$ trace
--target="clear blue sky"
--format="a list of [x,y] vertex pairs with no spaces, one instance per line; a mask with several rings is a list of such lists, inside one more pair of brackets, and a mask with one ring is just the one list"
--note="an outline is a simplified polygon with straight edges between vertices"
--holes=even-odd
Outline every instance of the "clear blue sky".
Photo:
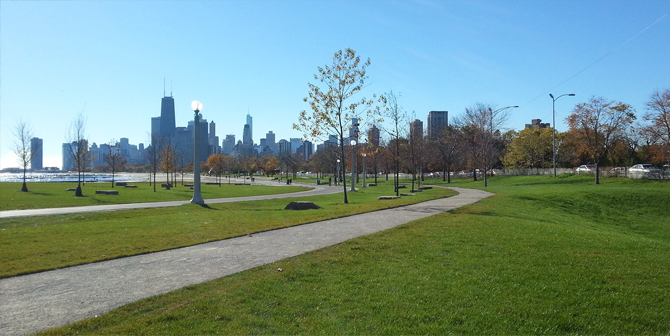
[[[334,51],[350,47],[371,61],[365,97],[391,90],[401,94],[400,103],[408,113],[424,121],[429,110],[449,110],[451,118],[478,101],[502,106],[518,105],[506,127],[519,130],[534,117],[551,123],[552,102],[548,94],[577,93],[557,101],[557,130],[566,130],[564,119],[575,105],[595,95],[632,104],[640,116],[645,112],[644,104],[654,91],[670,88],[670,20],[670,1],[582,1],[429,1],[268,1],[1,1],[0,6],[0,54],[1,167],[18,166],[12,151],[12,131],[19,117],[31,123],[34,135],[44,139],[45,166],[61,166],[61,144],[66,141],[67,127],[81,110],[86,117],[88,138],[97,144],[127,136],[132,144],[147,143],[151,117],[159,116],[164,77],[175,98],[177,126],[184,126],[192,117],[191,100],[203,102],[203,117],[216,122],[218,135],[235,134],[240,140],[247,110],[253,117],[255,143],[271,129],[278,139],[302,136],[290,127],[307,106],[303,101],[317,67],[331,63]],[[557,86],[609,53],[605,58],[558,87]]]

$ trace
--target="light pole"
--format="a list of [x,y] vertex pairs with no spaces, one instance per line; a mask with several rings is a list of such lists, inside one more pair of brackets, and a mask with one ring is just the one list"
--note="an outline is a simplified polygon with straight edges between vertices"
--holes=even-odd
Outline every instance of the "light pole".
[[363,187],[366,187],[366,167],[365,163],[366,153],[364,153],[362,154],[363,160]]
[[355,167],[355,148],[356,142],[355,140],[351,140],[350,142],[352,149],[352,153],[351,164],[352,162],[351,169],[351,191],[355,191],[355,179],[354,175]]
[[549,95],[552,99],[552,119],[553,117],[552,124],[552,144],[553,142],[552,150],[553,172],[555,178],[557,176],[556,171],[556,157],[555,130],[556,126],[555,121],[555,101],[564,96],[575,96],[575,94],[564,94],[554,98],[554,96],[550,93]]
[[202,103],[198,101],[192,101],[191,106],[194,111],[194,182],[193,186],[194,190],[193,197],[190,203],[193,203],[202,205],[205,203],[201,195],[200,172],[199,144],[200,132],[200,121],[199,112],[202,108]]
[[337,186],[338,184],[339,186],[340,176],[340,159],[337,159],[337,175],[335,181]]

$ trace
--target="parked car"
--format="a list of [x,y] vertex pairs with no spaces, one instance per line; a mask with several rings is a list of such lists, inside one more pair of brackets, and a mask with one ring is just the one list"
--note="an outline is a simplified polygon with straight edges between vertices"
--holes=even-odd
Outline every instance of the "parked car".
[[614,168],[613,168],[609,171],[610,175],[615,176],[626,176],[626,172],[627,168],[625,167],[616,167]]
[[596,170],[596,166],[594,165],[582,165],[577,168],[576,169],[576,173],[588,173],[595,172]]
[[657,168],[650,164],[637,164],[628,169],[628,178],[660,178],[662,174],[661,169]]
[[657,168],[650,164],[636,164],[629,169],[630,172],[645,172],[643,173],[657,172],[661,170]]

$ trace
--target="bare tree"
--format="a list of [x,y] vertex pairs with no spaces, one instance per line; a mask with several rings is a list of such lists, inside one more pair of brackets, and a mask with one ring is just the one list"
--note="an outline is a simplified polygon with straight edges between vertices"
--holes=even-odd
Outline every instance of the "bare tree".
[[398,97],[391,91],[382,96],[382,100],[385,105],[385,109],[384,116],[391,120],[391,127],[384,130],[390,135],[389,145],[392,149],[392,153],[394,168],[394,175],[395,179],[394,184],[397,197],[399,194],[399,181],[401,146],[401,138],[406,132],[407,116],[398,103]]
[[[341,159],[344,163],[344,141],[345,133],[351,126],[344,126],[353,118],[361,118],[363,114],[367,114],[367,122],[376,123],[380,121],[378,108],[372,108],[373,100],[377,97],[373,94],[373,99],[362,98],[358,100],[353,99],[364,87],[364,82],[368,78],[366,74],[367,68],[370,64],[370,60],[363,62],[353,49],[348,48],[344,51],[340,50],[334,54],[332,66],[318,67],[314,79],[322,83],[323,88],[316,84],[308,83],[309,89],[309,96],[303,99],[310,105],[311,115],[304,109],[300,114],[299,124],[293,124],[293,128],[303,132],[306,138],[315,139],[320,139],[331,134],[336,134],[339,139]],[[346,183],[344,183],[344,203],[348,203],[346,188]]]
[[442,168],[443,181],[450,183],[450,175],[451,169],[454,163],[461,154],[462,148],[460,141],[461,137],[460,129],[449,125],[444,127],[443,131],[437,137],[430,139],[433,145],[431,147],[435,150],[436,154],[435,158],[439,163],[440,168]]
[[154,192],[156,192],[156,175],[158,171],[161,159],[161,153],[162,137],[157,134],[151,134],[151,140],[149,145],[146,150],[147,159],[150,165],[150,175],[149,179],[151,185],[151,175],[153,175],[153,182]]
[[85,132],[86,120],[82,112],[76,116],[70,125],[68,139],[69,149],[68,153],[78,173],[78,184],[75,196],[83,196],[81,188],[84,176],[85,170],[92,162],[94,158],[88,147],[88,140],[86,139]]
[[476,180],[476,170],[477,166],[482,166],[483,170],[486,187],[488,182],[487,176],[489,171],[500,159],[502,148],[498,145],[501,141],[502,134],[499,130],[509,116],[509,109],[517,106],[510,106],[498,109],[494,106],[490,104],[478,103],[466,108],[463,116],[460,122],[464,127],[463,135],[466,136],[469,147],[474,179]]
[[23,183],[21,191],[24,192],[28,192],[26,181],[26,174],[27,168],[31,161],[35,153],[39,149],[31,147],[32,131],[30,125],[26,122],[20,119],[14,129],[15,142],[14,145],[14,153],[17,155],[18,161],[23,170]]
[[109,166],[111,170],[112,174],[112,189],[115,185],[115,173],[124,167],[128,160],[120,153],[120,148],[117,144],[116,140],[111,140],[109,144],[109,151],[107,155],[104,160]]

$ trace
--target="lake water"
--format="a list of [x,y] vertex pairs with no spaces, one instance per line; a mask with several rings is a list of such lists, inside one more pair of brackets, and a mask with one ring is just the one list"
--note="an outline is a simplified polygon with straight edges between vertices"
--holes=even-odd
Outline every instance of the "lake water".
[[[76,173],[26,173],[26,182],[78,182],[78,177]],[[84,176],[84,182],[112,182],[112,174],[100,173],[86,173]],[[0,173],[0,182],[23,182],[23,173]],[[144,180],[143,178],[138,178],[137,174],[133,175],[120,173],[122,174],[115,174],[114,181],[120,181],[118,182]]]

